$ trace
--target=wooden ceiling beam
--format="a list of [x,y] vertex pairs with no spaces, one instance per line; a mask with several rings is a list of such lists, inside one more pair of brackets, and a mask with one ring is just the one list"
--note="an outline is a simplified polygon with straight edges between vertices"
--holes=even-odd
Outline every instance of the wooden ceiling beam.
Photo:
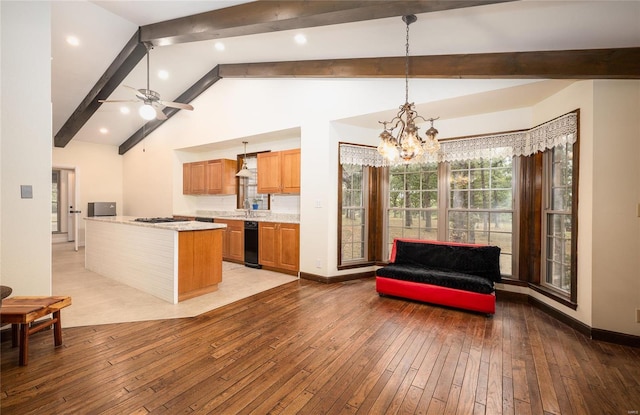
[[54,143],[55,147],[65,147],[91,117],[98,109],[102,104],[97,101],[107,99],[146,54],[147,49],[143,44],[139,43],[139,30],[131,38],[104,73],[60,129],[54,136]]
[[[422,56],[410,56],[409,75],[413,78],[514,78],[569,79],[640,79],[640,48],[620,48],[614,49],[569,50],[450,55]],[[225,78],[401,78],[405,76],[405,57],[387,57],[380,58],[342,59],[277,62],[220,65],[220,77]]]
[[[216,66],[173,101],[184,103],[189,103],[214,84],[221,79],[219,72],[219,66]],[[122,155],[132,148],[167,120],[159,120],[155,119],[146,123],[143,127],[138,130],[123,143],[119,147],[119,154]],[[165,107],[163,110],[168,120],[180,110],[172,107]]]
[[330,1],[320,0],[308,1],[290,0],[278,1],[274,0],[247,3],[148,25],[141,27],[141,41],[156,46],[160,46],[279,31],[338,24],[414,14],[433,12],[507,2],[516,0],[455,0],[390,1],[374,0],[357,1],[337,0]]

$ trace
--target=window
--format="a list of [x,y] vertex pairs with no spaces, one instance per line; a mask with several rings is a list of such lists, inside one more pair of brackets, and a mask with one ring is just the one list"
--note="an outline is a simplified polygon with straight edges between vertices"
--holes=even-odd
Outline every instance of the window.
[[400,165],[389,168],[389,194],[387,214],[387,252],[396,238],[429,239],[438,240],[438,163]]
[[[429,239],[495,245],[501,248],[501,271],[505,283],[529,287],[569,307],[577,308],[577,200],[579,145],[579,111],[575,110],[531,129],[441,141],[440,153],[427,158],[428,162],[390,166],[388,161],[382,158],[374,147],[340,143],[340,164],[341,192],[349,193],[349,197],[339,196],[340,228],[339,239],[340,253],[347,260],[355,260],[358,255],[381,261],[387,260],[394,238]],[[372,183],[356,188],[351,182],[360,168]],[[357,245],[350,245],[356,232],[360,238]],[[360,190],[368,188],[368,196]]]
[[545,152],[544,157],[544,168],[543,172],[544,184],[543,230],[544,274],[543,285],[559,290],[566,294],[571,294],[572,278],[572,242],[573,238],[572,223],[573,188],[572,184],[573,168],[573,145],[561,144]]
[[513,230],[514,218],[514,179],[513,157],[509,156],[496,157],[450,162],[447,184],[449,189],[447,241],[495,245],[501,247],[501,273],[507,275],[512,275]]
[[[240,209],[253,209],[253,205],[257,205],[257,209],[262,210],[268,210],[270,207],[269,194],[259,194],[257,191],[257,155],[255,154],[248,154],[246,158],[247,168],[251,172],[251,176],[247,178],[239,178],[238,185],[237,208]],[[238,165],[243,166],[244,156],[238,156]]]
[[340,229],[341,239],[340,248],[341,264],[366,261],[368,257],[368,236],[367,231],[368,225],[367,216],[368,209],[367,190],[368,186],[367,179],[367,168],[363,166],[346,164],[342,166],[342,173],[341,177],[342,187],[341,222]]
[[60,190],[61,185],[60,182],[61,172],[58,170],[52,170],[52,194],[51,201],[52,199],[51,212],[51,232],[56,233],[61,232],[60,221],[60,204],[59,206]]

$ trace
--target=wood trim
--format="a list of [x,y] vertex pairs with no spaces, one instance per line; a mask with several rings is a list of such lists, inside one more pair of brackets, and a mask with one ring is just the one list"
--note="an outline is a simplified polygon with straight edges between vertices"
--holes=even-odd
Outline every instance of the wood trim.
[[532,296],[528,296],[528,302],[532,305],[541,310],[547,314],[569,326],[581,333],[587,336],[591,337],[591,333],[592,329],[591,327],[569,316],[554,308],[539,300]]
[[541,226],[542,204],[542,178],[543,160],[542,153],[537,153],[533,155],[521,158],[520,197],[520,209],[519,230],[520,234],[519,247],[519,260],[518,279],[525,281],[540,284],[542,233]]
[[591,339],[596,340],[604,341],[621,345],[635,347],[640,347],[640,336],[630,335],[628,334],[615,332],[596,328],[591,328]]
[[183,43],[289,30],[363,21],[412,14],[433,12],[513,1],[514,0],[473,0],[439,1],[426,0],[418,1],[351,1],[343,0],[315,1],[277,1],[273,0],[247,3],[148,25],[141,27],[140,41],[156,46],[163,46]]
[[539,293],[565,306],[575,310],[577,309],[577,303],[570,300],[565,296],[561,294],[558,294],[554,291],[544,286],[533,283],[529,283],[529,288],[530,288]]
[[99,108],[102,104],[97,101],[107,99],[139,62],[145,57],[147,50],[145,46],[138,42],[139,29],[125,45],[121,51],[78,106],[60,129],[55,135],[54,140],[55,147],[65,147]]
[[572,219],[571,221],[572,231],[571,252],[572,250],[571,265],[571,285],[570,300],[572,304],[577,304],[577,299],[578,251],[578,218],[579,210],[578,206],[579,190],[579,180],[580,140],[580,111],[579,109],[575,111],[577,115],[577,124],[576,141],[573,146],[573,152],[572,191]]

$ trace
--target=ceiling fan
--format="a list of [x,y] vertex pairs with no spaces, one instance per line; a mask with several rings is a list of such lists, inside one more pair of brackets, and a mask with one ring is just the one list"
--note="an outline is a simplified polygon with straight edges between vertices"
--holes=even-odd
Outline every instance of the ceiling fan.
[[147,57],[147,84],[146,89],[137,89],[130,86],[122,85],[134,92],[139,101],[131,100],[98,100],[98,102],[103,103],[128,102],[137,102],[142,101],[143,103],[139,110],[141,117],[146,120],[151,120],[155,118],[159,120],[166,120],[168,116],[162,111],[163,107],[169,107],[193,111],[193,106],[189,104],[161,100],[159,93],[150,89],[149,84],[149,50],[147,50],[146,59]]

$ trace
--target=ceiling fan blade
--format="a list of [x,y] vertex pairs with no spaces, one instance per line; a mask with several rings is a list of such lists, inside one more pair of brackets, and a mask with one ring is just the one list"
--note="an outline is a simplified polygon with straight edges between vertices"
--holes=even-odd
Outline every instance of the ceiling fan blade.
[[169,107],[187,110],[191,110],[191,112],[194,108],[192,105],[188,104],[166,101],[158,101],[160,104]]
[[154,105],[153,107],[156,113],[156,119],[161,120],[166,120],[167,118],[166,114],[162,111],[162,109]]
[[133,87],[125,85],[122,86],[133,91],[136,95],[138,97],[141,99],[145,99],[147,97],[141,91]]

